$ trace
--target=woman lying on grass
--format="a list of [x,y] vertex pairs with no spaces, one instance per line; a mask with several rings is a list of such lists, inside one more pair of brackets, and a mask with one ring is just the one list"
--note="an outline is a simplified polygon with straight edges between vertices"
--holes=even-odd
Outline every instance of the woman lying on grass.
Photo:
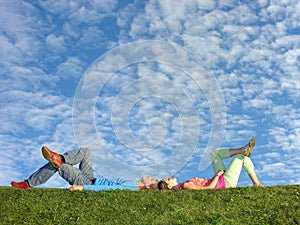
[[[201,178],[195,177],[186,181],[182,183],[178,183],[176,178],[168,178],[163,180],[158,183],[158,190],[178,190],[182,189],[201,190],[209,189],[228,188],[232,188],[237,186],[238,181],[242,167],[247,173],[252,181],[254,186],[263,186],[259,181],[256,175],[253,164],[250,157],[252,150],[255,145],[255,139],[253,136],[251,140],[247,145],[237,149],[222,148],[216,149],[211,153],[212,162],[215,174],[213,178],[209,179],[205,178]],[[227,158],[235,156],[230,164],[228,168],[226,168],[223,162],[223,159]]]
[[[125,189],[130,190],[157,189],[157,185],[158,181],[148,176],[143,176],[142,179],[135,182],[118,178],[106,179],[108,178],[94,178],[94,172],[92,166],[91,151],[87,148],[81,148],[67,152],[61,155],[54,152],[44,146],[42,149],[42,154],[49,162],[35,172],[26,180],[19,182],[12,181],[11,185],[16,188],[23,189],[31,189],[31,188],[42,184],[49,180],[56,172],[72,186],[68,190],[97,190],[95,191],[104,190]],[[79,164],[79,169],[73,166]]]

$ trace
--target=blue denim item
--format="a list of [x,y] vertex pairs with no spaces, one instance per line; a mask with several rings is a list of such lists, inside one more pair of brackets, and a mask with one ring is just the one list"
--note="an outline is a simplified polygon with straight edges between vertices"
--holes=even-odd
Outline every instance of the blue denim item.
[[103,178],[99,178],[95,181],[94,185],[84,185],[84,190],[91,190],[95,191],[108,190],[138,190],[137,182],[135,182],[128,180],[124,180],[120,178],[109,178],[111,179]]
[[[37,186],[42,184],[49,180],[56,172],[71,185],[75,184],[77,185],[92,184],[92,179],[94,178],[94,174],[92,166],[92,162],[90,150],[87,148],[80,148],[75,150],[69,151],[63,154],[64,160],[65,158],[65,163],[62,164],[59,169],[54,168],[50,163],[46,164],[31,175],[27,180],[31,187]],[[79,169],[73,166],[79,164]]]

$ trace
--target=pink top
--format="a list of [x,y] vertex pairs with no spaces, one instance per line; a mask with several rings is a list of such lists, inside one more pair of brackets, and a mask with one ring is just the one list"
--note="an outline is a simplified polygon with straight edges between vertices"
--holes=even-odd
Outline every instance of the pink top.
[[217,183],[215,187],[214,188],[214,189],[225,188],[226,186],[226,182],[225,182],[223,174],[221,175],[220,175]]
[[191,179],[190,179],[184,182],[190,182],[197,186],[206,186],[208,185],[210,180],[209,180],[206,178],[201,178],[195,177]]
[[[186,182],[190,182],[197,186],[208,186],[211,182],[214,179],[201,178],[195,177],[193,178],[188,180],[184,182],[179,184],[175,187],[173,189],[179,190],[183,189],[183,184]],[[217,183],[214,189],[225,188],[226,186],[226,185],[223,174],[221,175],[220,175]]]

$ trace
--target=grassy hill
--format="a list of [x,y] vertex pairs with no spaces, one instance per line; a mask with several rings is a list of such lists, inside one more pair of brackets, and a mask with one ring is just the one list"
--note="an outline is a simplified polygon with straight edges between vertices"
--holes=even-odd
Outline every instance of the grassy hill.
[[290,186],[277,186],[260,188],[256,187],[245,187],[230,189],[199,191],[108,191],[95,192],[93,191],[72,192],[62,189],[48,189],[36,188],[28,191],[15,189],[8,187],[0,187],[0,224],[285,224],[300,224],[300,185],[292,185]]

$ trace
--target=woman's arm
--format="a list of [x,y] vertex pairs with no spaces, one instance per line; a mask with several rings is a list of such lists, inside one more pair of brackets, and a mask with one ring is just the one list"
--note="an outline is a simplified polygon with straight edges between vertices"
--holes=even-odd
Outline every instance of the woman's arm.
[[218,183],[219,177],[220,176],[225,172],[222,170],[220,170],[214,177],[208,186],[199,186],[194,184],[190,182],[185,182],[183,185],[183,189],[196,190],[201,190],[214,189],[217,183]]

